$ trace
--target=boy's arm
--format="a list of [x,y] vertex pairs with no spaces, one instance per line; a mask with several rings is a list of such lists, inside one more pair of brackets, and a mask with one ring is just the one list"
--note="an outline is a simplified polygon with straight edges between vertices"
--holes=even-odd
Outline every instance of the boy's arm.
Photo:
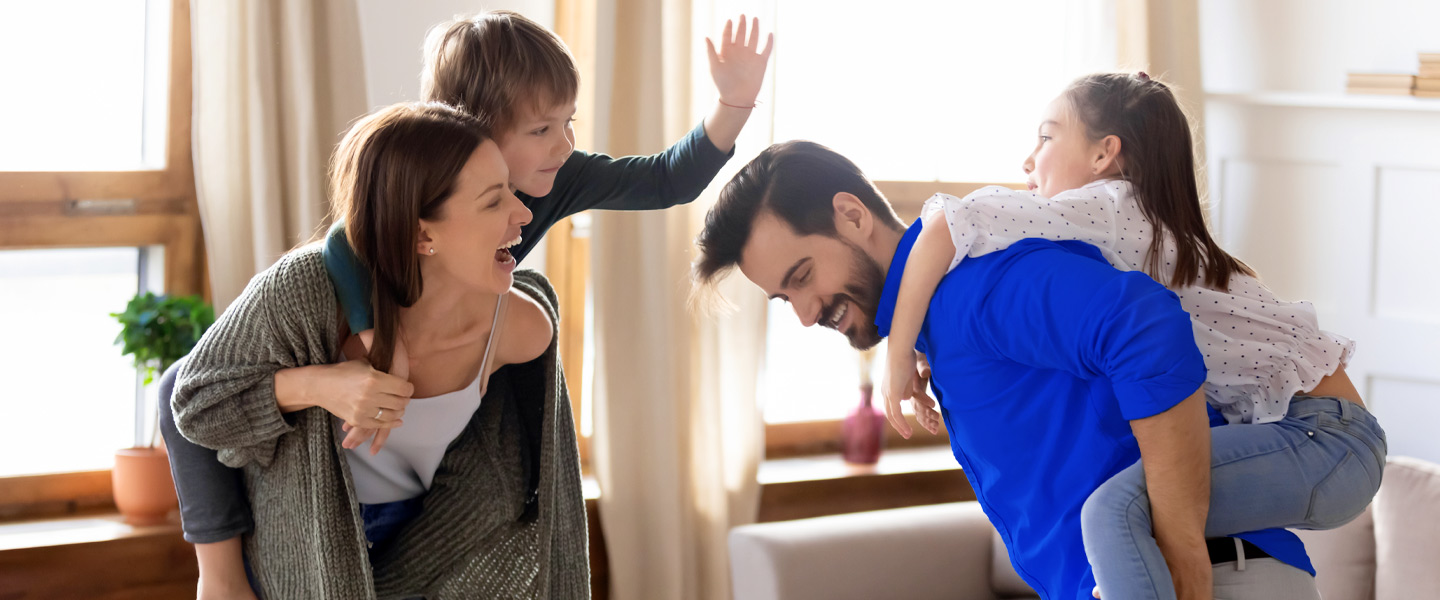
[[773,45],[773,34],[767,36],[764,49],[760,50],[759,19],[753,19],[748,23],[741,14],[738,27],[732,37],[732,21],[727,21],[718,43],[710,38],[706,39],[710,70],[719,96],[716,106],[704,123],[704,128],[717,149],[727,153],[733,148],[756,103]]
[[553,217],[552,222],[589,209],[620,210],[646,210],[663,209],[693,201],[710,183],[734,152],[733,147],[726,151],[719,150],[707,135],[704,125],[700,124],[681,139],[661,153],[647,156],[629,156],[617,158],[606,155],[575,151],[558,172],[552,193],[527,203],[536,213],[544,212]]
[[[893,427],[907,440],[913,431],[901,413],[900,402],[908,395],[910,379],[915,375],[917,362],[915,347],[931,299],[939,283],[956,257],[955,247],[945,226],[943,213],[936,212],[928,215],[906,263],[899,290],[887,345],[887,376],[886,414]],[[935,409],[922,406],[917,400],[916,411]]]
[[557,174],[554,190],[538,203],[531,204],[532,209],[553,210],[554,221],[592,208],[610,210],[643,210],[662,209],[693,201],[710,183],[733,154],[736,141],[751,113],[762,84],[774,39],[767,39],[763,51],[759,45],[758,19],[747,22],[743,14],[737,27],[729,21],[718,42],[707,39],[710,68],[719,98],[711,114],[685,137],[663,152],[653,155],[616,158],[576,151]]

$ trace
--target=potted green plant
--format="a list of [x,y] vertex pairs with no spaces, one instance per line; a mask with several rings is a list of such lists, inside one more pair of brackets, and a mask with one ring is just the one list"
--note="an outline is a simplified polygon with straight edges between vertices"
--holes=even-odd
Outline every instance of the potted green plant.
[[[136,367],[145,371],[144,385],[149,385],[156,377],[189,352],[215,320],[213,307],[198,296],[167,296],[144,292],[132,297],[123,312],[110,313],[123,327],[115,343],[122,346],[122,354],[133,358]],[[129,523],[139,525],[160,523],[178,505],[166,452],[158,443],[158,424],[152,421],[149,433],[137,432],[136,447],[118,450],[113,475],[113,491],[117,507]]]

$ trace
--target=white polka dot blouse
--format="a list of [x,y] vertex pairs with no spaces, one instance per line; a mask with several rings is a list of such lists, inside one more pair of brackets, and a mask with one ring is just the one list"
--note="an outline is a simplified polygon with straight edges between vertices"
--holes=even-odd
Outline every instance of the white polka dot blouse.
[[[1208,402],[1220,411],[1230,423],[1264,423],[1284,418],[1292,395],[1315,387],[1322,378],[1348,362],[1356,347],[1353,340],[1319,329],[1317,315],[1311,303],[1282,301],[1256,278],[1238,273],[1231,278],[1228,292],[1203,287],[1203,280],[1175,291],[1191,318],[1196,341],[1209,371],[1204,388]],[[939,193],[926,201],[922,214],[927,223],[942,210],[956,249],[952,270],[967,256],[979,256],[1003,249],[1021,239],[1077,240],[1096,246],[1113,266],[1122,270],[1143,270],[1154,233],[1126,182],[1106,179],[1047,199],[1034,193],[991,186],[961,198]],[[1176,249],[1168,233],[1159,270],[1166,283],[1174,273],[1172,262]]]

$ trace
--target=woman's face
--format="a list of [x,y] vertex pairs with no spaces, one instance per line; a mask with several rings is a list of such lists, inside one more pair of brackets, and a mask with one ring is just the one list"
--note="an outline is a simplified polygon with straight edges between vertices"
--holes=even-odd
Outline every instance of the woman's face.
[[498,146],[488,139],[474,151],[457,177],[453,194],[444,201],[436,220],[422,220],[419,248],[426,281],[437,275],[477,290],[499,295],[511,288],[516,261],[507,249],[519,243],[521,227],[531,221],[532,213],[515,197],[509,182],[509,170]]

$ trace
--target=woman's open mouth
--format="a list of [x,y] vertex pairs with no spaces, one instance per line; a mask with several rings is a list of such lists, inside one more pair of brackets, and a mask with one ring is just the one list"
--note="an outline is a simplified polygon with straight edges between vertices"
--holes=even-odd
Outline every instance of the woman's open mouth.
[[515,262],[515,258],[509,249],[519,244],[522,240],[522,236],[517,236],[512,240],[507,242],[497,249],[495,255],[495,259],[497,263],[506,264],[510,264]]

